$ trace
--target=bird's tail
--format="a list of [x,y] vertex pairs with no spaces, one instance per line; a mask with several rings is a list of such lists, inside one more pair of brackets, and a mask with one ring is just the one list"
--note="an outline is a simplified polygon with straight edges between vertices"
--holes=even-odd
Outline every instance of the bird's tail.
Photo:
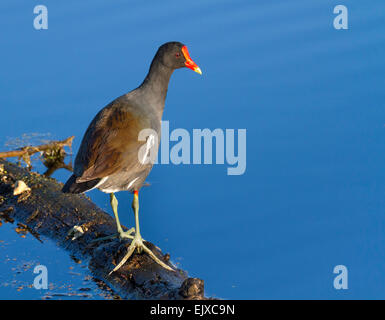
[[74,175],[72,175],[65,184],[62,189],[63,194],[64,193],[80,193],[85,192],[94,188],[98,183],[101,179],[99,178],[92,180],[84,182],[78,183],[76,181],[77,177]]

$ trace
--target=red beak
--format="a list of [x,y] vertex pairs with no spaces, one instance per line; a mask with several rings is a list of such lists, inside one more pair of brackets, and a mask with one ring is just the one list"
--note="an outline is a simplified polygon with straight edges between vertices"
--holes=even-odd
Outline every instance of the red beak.
[[190,57],[188,50],[186,46],[183,46],[182,48],[182,52],[186,60],[185,65],[188,69],[189,68],[194,71],[200,74],[202,74],[201,70],[197,65]]

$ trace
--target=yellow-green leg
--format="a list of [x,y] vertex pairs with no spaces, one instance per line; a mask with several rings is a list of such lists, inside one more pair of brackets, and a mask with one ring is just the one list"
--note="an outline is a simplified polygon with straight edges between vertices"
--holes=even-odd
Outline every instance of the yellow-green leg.
[[141,237],[139,223],[139,204],[138,191],[134,191],[134,196],[132,206],[135,216],[135,234],[133,239],[127,251],[127,253],[121,261],[110,273],[117,271],[130,257],[137,248],[138,253],[145,252],[157,263],[167,270],[174,271],[172,268],[167,265],[154,255],[154,253],[143,244],[143,238]]
[[110,193],[110,202],[115,218],[118,233],[113,235],[95,239],[95,240],[91,241],[94,242],[112,239],[118,237],[122,240],[123,239],[132,239],[134,238],[131,234],[135,232],[135,228],[131,228],[127,231],[123,231],[122,226],[121,226],[118,214],[118,201],[114,194],[115,193]]

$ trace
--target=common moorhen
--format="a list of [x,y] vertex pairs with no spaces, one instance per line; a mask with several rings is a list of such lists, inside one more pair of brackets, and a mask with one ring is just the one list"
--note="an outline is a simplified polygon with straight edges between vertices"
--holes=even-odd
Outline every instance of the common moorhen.
[[[190,57],[186,46],[179,42],[169,42],[160,46],[152,61],[148,74],[141,85],[132,91],[119,97],[106,106],[98,113],[90,124],[84,136],[75,161],[74,172],[61,190],[65,193],[82,193],[96,188],[110,195],[110,202],[115,216],[118,232],[117,236],[121,239],[132,239],[126,255],[122,260],[111,272],[118,270],[132,254],[135,250],[147,252],[158,264],[169,270],[174,270],[158,258],[144,245],[139,226],[139,205],[138,192],[143,185],[153,165],[152,161],[148,161],[148,156],[157,152],[159,145],[162,114],[164,109],[166,96],[171,75],[175,69],[186,67],[202,75],[200,69]],[[119,221],[117,206],[118,202],[113,192],[119,191],[128,191],[134,194],[132,205],[135,215],[135,223],[136,227],[124,232]],[[146,140],[140,139],[139,134],[147,129],[154,134],[148,135]],[[113,237],[113,236],[97,239],[102,240]]]

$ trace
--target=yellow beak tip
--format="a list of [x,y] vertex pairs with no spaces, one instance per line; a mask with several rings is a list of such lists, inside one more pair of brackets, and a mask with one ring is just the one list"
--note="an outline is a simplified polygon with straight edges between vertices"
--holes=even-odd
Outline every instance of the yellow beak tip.
[[198,66],[195,70],[194,68],[194,71],[200,74],[201,76],[202,74],[202,72],[200,68]]

